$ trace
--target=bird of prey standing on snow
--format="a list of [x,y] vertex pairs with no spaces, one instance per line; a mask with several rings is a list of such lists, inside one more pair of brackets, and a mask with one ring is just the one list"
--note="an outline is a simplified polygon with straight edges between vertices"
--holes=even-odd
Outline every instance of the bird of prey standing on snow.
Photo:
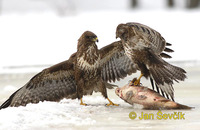
[[5,108],[10,106],[14,107],[27,105],[29,103],[37,103],[41,101],[59,101],[64,98],[69,98],[73,99],[77,98],[81,101],[80,105],[86,105],[82,100],[83,95],[92,95],[93,91],[100,92],[110,102],[106,106],[113,105],[117,105],[112,102],[108,97],[106,88],[112,86],[107,81],[112,81],[119,80],[131,74],[137,72],[133,64],[130,60],[125,54],[123,47],[120,41],[116,42],[104,47],[100,51],[97,47],[96,43],[98,40],[96,35],[89,31],[85,31],[81,36],[78,41],[77,52],[73,54],[69,59],[65,61],[45,69],[41,72],[37,74],[32,78],[22,87],[11,95],[8,100],[3,103],[0,107],[0,109]]

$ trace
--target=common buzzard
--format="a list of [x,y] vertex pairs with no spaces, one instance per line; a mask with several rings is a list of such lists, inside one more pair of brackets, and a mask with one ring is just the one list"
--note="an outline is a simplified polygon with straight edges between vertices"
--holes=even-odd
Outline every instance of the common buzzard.
[[169,43],[166,43],[165,39],[162,37],[160,33],[149,27],[138,23],[135,23],[131,22],[133,23],[120,24],[117,26],[116,33],[116,38],[120,38],[121,40],[126,54],[136,66],[136,69],[141,71],[141,74],[139,78],[134,82],[135,86],[140,84],[140,79],[142,76],[147,77],[145,78],[150,77],[153,88],[154,90],[154,85],[153,81],[155,81],[156,88],[159,90],[158,88],[160,88],[164,96],[164,92],[168,98],[169,94],[173,101],[174,99],[173,84],[174,81],[178,82],[178,80],[183,81],[186,77],[185,73],[187,73],[183,69],[170,64],[163,60],[162,57],[170,58],[171,57],[162,51],[171,52],[173,51],[165,46],[169,45]]
[[98,40],[96,35],[90,31],[86,31],[81,36],[78,41],[77,52],[73,54],[69,59],[65,61],[48,68],[37,74],[27,83],[22,87],[11,95],[8,100],[1,105],[0,109],[5,108],[11,106],[17,107],[18,106],[24,106],[29,103],[37,103],[40,101],[59,101],[64,98],[70,98],[74,99],[77,98],[81,100],[81,105],[85,105],[82,100],[83,95],[91,95],[95,91],[101,92],[102,94],[109,102],[108,106],[111,105],[116,105],[108,98],[107,93],[106,87],[112,86],[106,82],[111,81],[119,80],[131,74],[137,72],[133,64],[129,58],[125,54],[121,41],[115,42],[98,50],[96,43]]

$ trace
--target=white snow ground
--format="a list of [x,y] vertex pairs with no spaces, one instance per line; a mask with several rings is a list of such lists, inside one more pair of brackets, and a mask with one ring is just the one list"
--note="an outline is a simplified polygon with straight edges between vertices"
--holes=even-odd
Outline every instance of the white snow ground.
[[[137,119],[133,120],[129,119],[128,114],[133,111],[140,115],[142,111],[148,113],[156,113],[157,111],[142,110],[140,106],[133,107],[121,100],[114,94],[114,90],[109,90],[108,95],[115,102],[121,105],[118,107],[106,107],[103,106],[108,102],[99,95],[90,96],[83,99],[90,105],[86,106],[80,106],[78,100],[67,100],[65,99],[58,103],[52,102],[45,102],[37,104],[30,104],[26,107],[12,108],[4,109],[0,111],[0,130],[30,129],[119,129],[186,129],[192,128],[199,129],[200,125],[199,115],[200,111],[199,98],[199,71],[199,42],[200,44],[199,36],[200,24],[199,10],[185,11],[176,10],[170,11],[155,10],[153,11],[145,10],[141,11],[136,10],[126,11],[95,12],[81,13],[74,16],[64,17],[59,17],[48,13],[44,14],[4,15],[0,17],[0,43],[2,47],[0,49],[0,76],[13,73],[18,76],[0,79],[0,102],[2,103],[13,92],[28,81],[26,75],[21,77],[17,73],[22,73],[37,72],[41,71],[44,67],[28,68],[19,68],[22,66],[43,65],[55,64],[67,59],[72,53],[76,51],[77,40],[85,30],[90,30],[97,34],[100,41],[98,45],[100,48],[116,40],[115,37],[115,29],[118,24],[133,21],[145,24],[155,29],[161,33],[167,41],[173,44],[171,48],[176,51],[171,54],[173,58],[167,61],[185,62],[179,65],[188,71],[188,79],[184,82],[175,85],[176,97],[177,102],[191,106],[196,108],[190,111],[176,110],[185,113],[185,120],[141,120]],[[121,86],[126,83],[126,81],[116,83]],[[170,113],[175,111],[161,111]],[[15,77],[18,81],[14,82]],[[31,78],[33,75],[29,75]]]
[[[199,113],[200,109],[198,93],[193,93],[192,91],[188,91],[186,96],[182,97],[187,92],[180,92],[181,88],[179,92],[178,90],[177,100],[179,103],[183,103],[195,107],[195,109],[191,110],[162,110],[162,113],[170,114],[176,112],[181,112],[185,114],[184,119],[178,120],[171,119],[165,120],[164,119],[160,120],[156,119],[157,110],[142,110],[142,107],[138,105],[132,106],[126,103],[114,95],[114,91],[109,91],[109,95],[112,101],[121,105],[117,107],[106,107],[105,104],[108,103],[103,97],[97,94],[92,96],[88,96],[84,97],[84,101],[89,105],[87,106],[80,106],[78,100],[63,99],[60,103],[52,102],[41,102],[38,104],[29,104],[25,107],[12,108],[2,109],[0,112],[0,130],[14,130],[18,129],[23,130],[40,130],[47,129],[51,130],[78,129],[103,129],[107,130],[112,129],[128,129],[126,130],[133,129],[137,130],[140,129],[150,129],[159,130],[160,128],[165,129],[180,129],[185,130],[190,129],[199,130]],[[150,114],[152,113],[156,116],[154,120],[141,120],[138,118],[142,112]],[[129,113],[133,111],[139,115],[134,121],[129,118]],[[200,89],[194,89],[194,91],[199,90]],[[181,87],[186,87],[184,86],[178,86]]]

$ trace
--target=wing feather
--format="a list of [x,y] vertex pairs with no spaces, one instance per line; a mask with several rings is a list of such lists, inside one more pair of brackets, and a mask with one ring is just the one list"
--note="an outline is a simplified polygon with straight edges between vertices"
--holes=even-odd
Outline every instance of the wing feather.
[[64,98],[76,98],[76,85],[75,80],[73,75],[74,75],[73,65],[71,61],[69,60],[68,60],[63,62],[46,69],[41,72],[37,74],[26,84],[21,88],[11,95],[9,99],[4,103],[1,105],[0,109],[5,108],[9,106],[24,106],[29,103],[37,103],[40,101],[45,101],[43,100],[50,101],[58,101]]
[[142,37],[147,43],[149,47],[150,48],[157,54],[159,54],[165,49],[166,43],[165,39],[162,37],[160,33],[153,29],[145,25],[139,23],[131,22],[126,24],[131,27],[132,27],[132,29],[136,32],[138,36]]
[[114,83],[116,80],[120,81],[118,80],[122,79],[128,75],[129,75],[136,72],[136,69],[132,61],[126,55],[122,45],[121,41],[116,42],[112,43],[111,44],[100,49],[101,60],[100,63],[102,67],[101,72],[102,79],[105,81],[109,81],[109,82],[113,81]]
[[184,69],[180,68],[181,67],[174,66],[168,63],[162,59],[158,56],[154,54],[152,53],[154,52],[149,52],[153,55],[151,56],[155,59],[153,59],[150,66],[148,66],[150,74],[150,76],[155,82],[157,87],[158,86],[167,97],[169,94],[173,101],[174,99],[174,90],[172,84],[173,86],[174,81],[178,82],[179,81],[184,81],[184,80],[186,77],[185,73],[186,73]]
[[109,69],[109,63],[108,61],[107,65],[106,67],[105,65],[106,69],[107,80],[111,81],[111,79]]

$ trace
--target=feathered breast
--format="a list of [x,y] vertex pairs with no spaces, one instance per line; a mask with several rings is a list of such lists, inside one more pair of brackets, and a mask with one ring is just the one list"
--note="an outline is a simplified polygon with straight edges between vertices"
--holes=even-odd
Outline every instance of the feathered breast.
[[100,59],[100,55],[98,53],[97,47],[94,45],[90,46],[89,46],[85,52],[82,52],[82,56],[81,54],[77,59],[77,64],[79,67],[80,68],[83,70],[93,70],[98,68],[99,66]]

